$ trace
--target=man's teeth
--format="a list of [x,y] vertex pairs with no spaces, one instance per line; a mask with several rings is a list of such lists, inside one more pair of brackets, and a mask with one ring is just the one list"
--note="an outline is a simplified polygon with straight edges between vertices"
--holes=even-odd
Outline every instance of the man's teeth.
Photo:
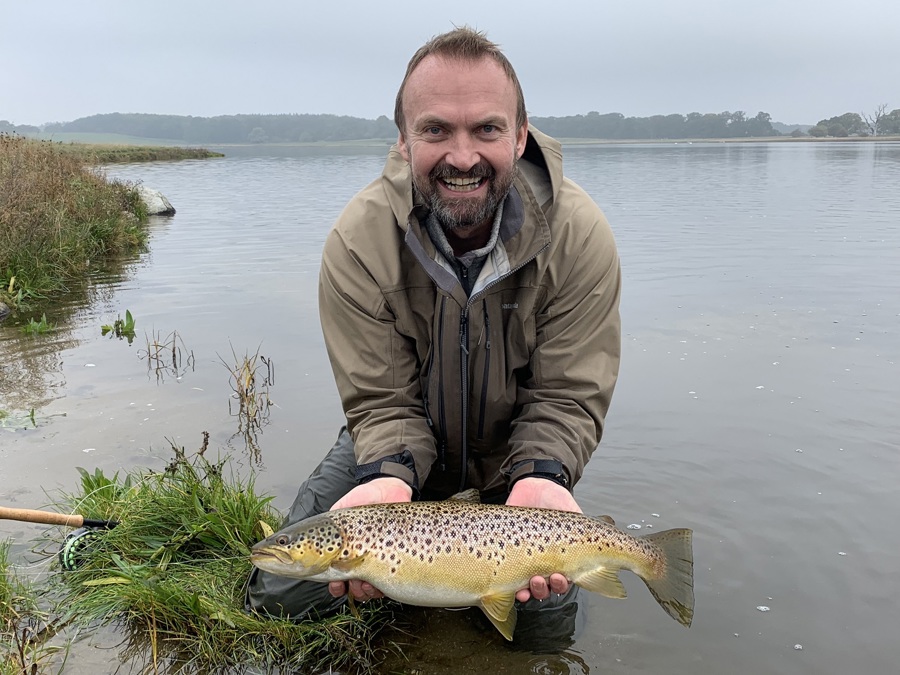
[[442,180],[449,189],[459,191],[470,191],[479,187],[483,179],[481,178],[447,178]]

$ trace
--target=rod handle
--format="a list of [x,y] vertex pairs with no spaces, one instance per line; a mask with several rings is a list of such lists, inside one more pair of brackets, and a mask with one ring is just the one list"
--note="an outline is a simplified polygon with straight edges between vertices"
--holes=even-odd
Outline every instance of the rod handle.
[[21,509],[4,507],[0,507],[0,519],[14,520],[18,521],[54,525],[58,525],[72,527],[79,527],[83,526],[85,520],[83,516],[76,514],[67,515],[59,513],[28,509]]

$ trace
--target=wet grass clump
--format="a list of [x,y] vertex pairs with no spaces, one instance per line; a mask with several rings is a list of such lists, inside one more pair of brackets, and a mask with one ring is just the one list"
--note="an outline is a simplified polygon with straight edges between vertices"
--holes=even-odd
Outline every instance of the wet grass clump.
[[103,258],[137,249],[146,243],[146,208],[133,187],[117,181],[109,181],[100,173],[88,167],[84,159],[60,149],[59,144],[31,140],[8,134],[0,134],[0,300],[12,307],[65,290],[68,282],[85,277],[92,264]]
[[256,495],[252,481],[242,481],[229,473],[229,461],[209,462],[201,452],[189,458],[175,447],[176,457],[162,472],[130,472],[124,479],[82,470],[81,492],[68,498],[64,507],[93,518],[118,521],[118,525],[93,537],[80,552],[76,569],[55,575],[60,608],[65,608],[64,620],[79,625],[116,625],[126,635],[122,658],[142,661],[145,672],[244,672],[253,669],[293,671],[329,667],[368,671],[374,666],[370,640],[386,619],[384,610],[363,608],[358,617],[348,612],[315,621],[298,622],[261,616],[244,610],[245,585],[251,570],[250,547],[282,522],[269,505],[270,498]]

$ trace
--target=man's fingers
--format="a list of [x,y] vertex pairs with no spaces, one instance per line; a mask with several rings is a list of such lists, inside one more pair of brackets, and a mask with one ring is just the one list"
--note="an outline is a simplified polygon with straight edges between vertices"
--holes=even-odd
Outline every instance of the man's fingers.
[[333,597],[337,598],[343,596],[347,594],[347,587],[345,582],[339,581],[332,581],[334,582],[329,582],[328,587],[329,592]]
[[534,576],[530,581],[530,589],[532,597],[538,600],[543,600],[549,597],[550,593],[549,586],[546,579],[540,576]]
[[569,589],[569,581],[564,575],[556,573],[550,576],[549,583],[551,591],[561,595],[567,593]]

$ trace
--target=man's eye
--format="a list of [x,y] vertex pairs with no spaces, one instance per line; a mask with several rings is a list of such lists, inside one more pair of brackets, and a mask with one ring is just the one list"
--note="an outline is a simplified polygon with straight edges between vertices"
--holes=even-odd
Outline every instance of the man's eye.
[[433,135],[439,135],[442,131],[440,127],[435,126],[431,126],[431,127],[426,128],[426,134]]
[[494,125],[488,124],[489,125],[484,125],[482,128],[483,132],[488,134],[492,133],[496,131],[496,127]]

